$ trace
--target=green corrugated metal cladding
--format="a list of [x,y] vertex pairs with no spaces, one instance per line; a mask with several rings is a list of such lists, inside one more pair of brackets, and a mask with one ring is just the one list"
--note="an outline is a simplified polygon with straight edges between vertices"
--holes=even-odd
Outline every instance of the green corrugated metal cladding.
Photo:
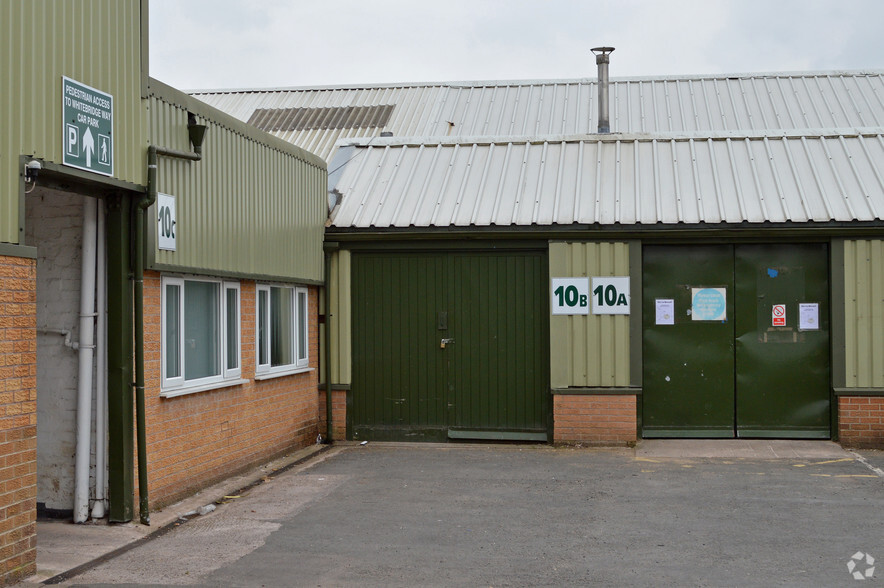
[[324,267],[322,245],[327,209],[327,178],[325,162],[314,155],[257,130],[151,78],[149,105],[152,144],[182,151],[191,151],[187,130],[189,117],[207,126],[200,162],[195,162],[169,157],[158,157],[158,192],[174,196],[176,215],[174,251],[157,249],[157,204],[148,212],[149,228],[148,267],[163,270],[318,283],[322,282]]
[[64,76],[113,96],[113,135],[126,138],[113,143],[114,178],[143,186],[146,176],[144,151],[136,146],[146,145],[147,130],[145,105],[142,101],[142,27],[142,2],[137,0],[5,0],[0,3],[0,54],[4,58],[0,73],[0,117],[3,129],[0,136],[0,242],[20,243],[19,156],[30,156],[58,164],[63,162],[62,80]]
[[884,343],[884,240],[849,240],[844,242],[845,356],[845,387],[850,388],[884,388]]
[[[630,385],[630,315],[591,315],[553,315],[550,320],[550,344],[551,388],[582,387],[621,387]],[[630,276],[629,244],[621,242],[554,242],[549,245],[550,278],[608,276]]]

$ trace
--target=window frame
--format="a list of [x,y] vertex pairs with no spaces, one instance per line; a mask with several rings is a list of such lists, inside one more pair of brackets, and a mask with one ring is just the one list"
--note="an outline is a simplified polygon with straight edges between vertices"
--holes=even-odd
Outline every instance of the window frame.
[[[200,276],[175,276],[163,275],[161,281],[161,396],[168,397],[241,383],[242,365],[242,311],[241,288],[240,282]],[[199,282],[216,284],[218,293],[216,312],[218,322],[216,326],[217,338],[217,358],[220,373],[200,378],[186,380],[185,347],[185,290],[187,282]],[[178,335],[177,340],[177,362],[179,369],[179,375],[169,377],[167,341],[169,336],[169,323],[168,290],[169,286],[178,288],[176,312]],[[232,342],[235,346],[236,367],[229,365],[228,314],[227,298],[230,291],[235,292],[237,334]]]
[[[289,284],[259,283],[256,287],[255,310],[255,373],[257,379],[287,375],[308,371],[310,358],[309,347],[309,292],[307,288]],[[276,366],[272,365],[273,349],[273,338],[271,332],[271,323],[273,299],[271,292],[274,287],[288,292],[292,313],[291,337],[289,344],[292,350],[292,362]],[[262,328],[261,321],[262,292],[266,297],[267,307]],[[262,344],[266,350],[266,363],[261,363]]]

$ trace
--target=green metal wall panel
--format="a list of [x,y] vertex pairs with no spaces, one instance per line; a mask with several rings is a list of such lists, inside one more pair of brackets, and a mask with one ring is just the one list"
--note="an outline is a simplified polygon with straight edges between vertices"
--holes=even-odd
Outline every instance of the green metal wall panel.
[[[550,359],[552,388],[630,386],[630,324],[628,315],[590,315],[552,316],[550,320]],[[622,242],[554,242],[549,245],[550,278],[561,277],[629,276],[629,244]]]
[[0,242],[18,243],[20,215],[19,188],[19,155],[26,155],[61,164],[63,147],[62,126],[62,75],[112,95],[114,100],[114,177],[127,182],[144,185],[146,173],[143,148],[147,137],[146,112],[142,100],[142,2],[137,0],[5,0],[0,3],[0,118],[3,130],[0,134]]
[[318,158],[266,135],[246,136],[244,125],[178,91],[151,80],[151,96],[148,101],[152,144],[182,151],[191,151],[187,130],[189,111],[207,128],[203,148],[203,160],[196,162],[161,156],[158,160],[158,192],[176,196],[176,251],[159,250],[156,245],[156,204],[149,212],[149,267],[163,270],[235,275],[316,283],[323,279],[324,263],[322,245],[327,209],[327,178],[325,164]]
[[330,274],[331,290],[332,340],[331,367],[333,384],[347,385],[351,384],[352,376],[351,358],[352,332],[351,285],[351,253],[347,250],[341,250],[332,254]]
[[849,388],[867,388],[884,387],[884,364],[881,360],[884,355],[884,240],[846,240],[844,244],[844,291],[845,307],[844,318],[845,340],[845,385]]
[[546,256],[541,252],[449,252],[441,253],[405,253],[353,254],[353,380],[347,427],[355,439],[444,440],[450,437],[473,438],[477,435],[513,435],[517,438],[546,439],[549,418],[547,321]]

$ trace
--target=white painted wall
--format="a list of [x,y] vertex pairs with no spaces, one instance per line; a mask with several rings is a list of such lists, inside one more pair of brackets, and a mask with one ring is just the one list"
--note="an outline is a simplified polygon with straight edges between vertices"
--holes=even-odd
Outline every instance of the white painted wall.
[[[37,188],[33,193],[26,196],[26,244],[37,247],[37,503],[44,503],[46,508],[67,511],[73,508],[78,358],[75,350],[64,345],[64,336],[42,333],[43,330],[71,330],[73,341],[79,341],[79,315],[82,217],[83,196]],[[94,479],[94,471],[89,476]]]

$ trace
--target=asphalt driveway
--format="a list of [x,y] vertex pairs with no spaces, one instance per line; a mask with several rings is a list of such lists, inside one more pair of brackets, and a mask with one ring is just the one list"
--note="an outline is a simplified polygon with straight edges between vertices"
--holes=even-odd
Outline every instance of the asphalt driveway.
[[[881,458],[873,451],[865,464],[851,456],[769,459],[652,457],[630,450],[589,450],[542,446],[410,445],[369,444],[335,449],[309,467],[285,473],[173,531],[73,579],[72,584],[190,584],[212,586],[370,586],[700,585],[705,586],[854,585],[853,573],[867,574],[872,567],[868,556],[884,558],[884,479],[868,466]],[[883,567],[871,574],[878,581],[884,574]]]

